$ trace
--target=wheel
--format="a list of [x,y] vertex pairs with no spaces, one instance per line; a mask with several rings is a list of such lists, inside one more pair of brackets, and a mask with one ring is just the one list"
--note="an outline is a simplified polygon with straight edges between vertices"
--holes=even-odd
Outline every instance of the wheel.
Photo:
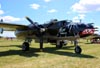
[[60,48],[59,49],[63,47],[63,45],[64,45],[61,41],[59,45],[56,45],[56,48]]
[[65,39],[63,42],[64,47],[65,46],[67,45],[67,41]]
[[28,42],[24,42],[22,46],[22,51],[29,51],[29,43]]
[[81,46],[76,46],[75,49],[75,53],[77,54],[81,54],[82,50],[80,47]]

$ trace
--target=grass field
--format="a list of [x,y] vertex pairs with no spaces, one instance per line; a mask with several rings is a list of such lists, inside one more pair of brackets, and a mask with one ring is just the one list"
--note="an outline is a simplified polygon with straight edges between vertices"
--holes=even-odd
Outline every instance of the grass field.
[[14,41],[8,40],[0,40],[0,68],[100,68],[100,44],[90,44],[85,42],[87,41],[81,40],[79,44],[80,44],[80,45],[83,50],[81,55],[76,54],[74,53],[74,49],[73,45],[69,42],[67,46],[66,46],[61,49],[56,49],[54,45],[46,44],[44,44],[44,52],[39,52],[39,44],[37,43],[32,42],[30,47],[31,47],[30,51],[29,52],[25,52],[21,51],[21,45],[23,42],[19,40],[12,40]]

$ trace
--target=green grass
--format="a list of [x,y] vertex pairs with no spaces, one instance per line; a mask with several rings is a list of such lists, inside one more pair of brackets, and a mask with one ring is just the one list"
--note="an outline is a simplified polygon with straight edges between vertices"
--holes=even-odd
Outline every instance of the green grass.
[[87,41],[81,40],[80,41],[80,45],[83,50],[81,55],[77,54],[74,53],[74,46],[69,42],[67,46],[65,46],[61,49],[56,49],[54,45],[46,44],[44,44],[44,52],[39,52],[39,44],[37,43],[32,42],[30,47],[31,47],[30,51],[29,52],[25,52],[21,51],[21,45],[23,42],[24,41],[16,40],[12,40],[14,41],[8,40],[2,40],[1,38],[0,43],[0,68],[100,68],[100,44],[89,44],[85,42]]

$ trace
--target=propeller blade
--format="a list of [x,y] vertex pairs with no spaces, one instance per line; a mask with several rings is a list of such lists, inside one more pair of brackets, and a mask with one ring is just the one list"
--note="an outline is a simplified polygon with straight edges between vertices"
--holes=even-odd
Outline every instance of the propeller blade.
[[32,24],[34,24],[34,23],[30,18],[26,16],[25,18]]
[[[35,22],[33,22],[30,18],[26,16],[25,18],[32,24],[33,24],[34,27],[36,27],[37,31],[41,37],[42,35],[43,37],[43,33],[47,30],[48,30],[48,28],[54,24],[56,24],[54,23],[58,21],[56,19],[52,21],[50,21],[50,23],[45,27],[41,25],[35,24]],[[42,27],[41,28],[41,26],[42,26]]]
[[25,18],[32,24],[38,29],[40,29],[40,27],[39,26],[34,23],[36,22],[33,22],[30,18],[26,16]]

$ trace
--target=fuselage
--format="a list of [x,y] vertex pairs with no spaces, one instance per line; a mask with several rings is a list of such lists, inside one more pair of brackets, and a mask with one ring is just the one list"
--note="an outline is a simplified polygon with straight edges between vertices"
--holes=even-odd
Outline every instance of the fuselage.
[[[49,27],[47,31],[44,32],[43,39],[46,40],[74,40],[80,38],[87,37],[93,34],[95,32],[93,31],[94,27],[92,25],[88,24],[79,23],[67,22],[67,20],[61,20],[63,21],[59,21],[55,23],[55,24]],[[31,25],[31,29],[29,25],[29,27],[30,28],[26,30],[18,29],[15,31],[15,36],[16,34],[17,38],[25,39],[30,38],[28,39],[33,39],[38,40],[39,36],[37,29],[36,30],[34,26],[32,27]],[[62,23],[65,22],[64,26],[65,28],[65,32],[67,33],[66,36],[58,36],[59,32],[59,30],[62,26]],[[49,24],[44,24],[40,26],[45,27]]]

